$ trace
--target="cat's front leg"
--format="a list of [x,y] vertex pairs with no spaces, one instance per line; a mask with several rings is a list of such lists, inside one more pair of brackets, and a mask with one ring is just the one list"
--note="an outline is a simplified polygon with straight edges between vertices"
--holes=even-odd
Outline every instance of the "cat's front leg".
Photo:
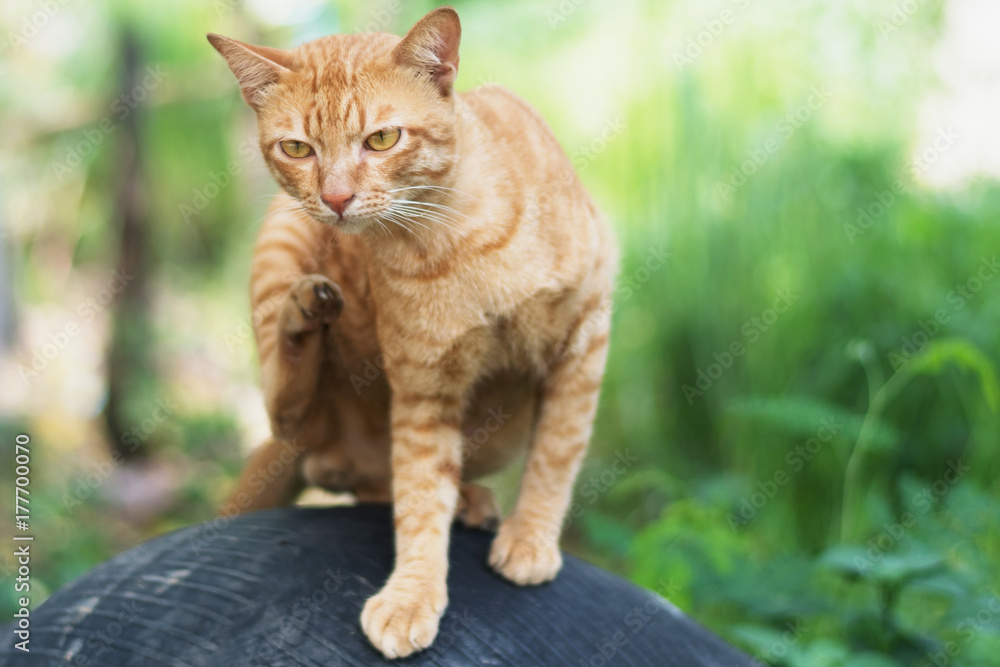
[[393,394],[391,407],[393,496],[396,551],[395,567],[383,589],[365,604],[361,618],[362,627],[373,645],[389,658],[403,657],[429,646],[437,634],[439,621],[448,601],[446,585],[449,533],[457,502],[461,472],[461,421],[466,384],[455,378],[463,375],[435,367],[441,364],[428,364],[408,358],[395,358],[388,374]]
[[555,577],[563,563],[558,540],[571,497],[573,485],[590,439],[608,347],[608,332],[606,313],[595,309],[589,320],[592,324],[574,337],[574,342],[557,362],[543,385],[538,424],[526,464],[515,509],[502,523],[491,547],[489,562],[494,569],[512,582],[522,585],[540,584]]

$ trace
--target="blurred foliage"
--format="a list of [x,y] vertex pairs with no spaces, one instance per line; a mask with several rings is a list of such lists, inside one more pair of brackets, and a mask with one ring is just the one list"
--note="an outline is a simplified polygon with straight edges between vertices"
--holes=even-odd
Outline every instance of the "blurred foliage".
[[[460,89],[497,81],[538,106],[618,230],[623,255],[612,350],[597,428],[564,541],[568,549],[653,589],[762,661],[789,666],[1000,665],[1000,423],[997,418],[1000,299],[994,253],[1000,245],[1000,188],[993,179],[971,176],[955,187],[929,187],[913,160],[923,100],[937,89],[929,55],[942,27],[942,0],[923,2],[902,16],[891,2],[659,2],[652,0],[490,4],[455,2],[464,22]],[[26,431],[33,439],[34,602],[109,556],[148,537],[211,516],[263,427],[246,293],[253,236],[274,187],[256,150],[254,122],[223,62],[203,39],[208,30],[271,45],[291,45],[331,32],[382,29],[399,34],[433,5],[427,2],[135,2],[62,3],[42,21],[42,3],[24,2],[3,12],[0,102],[8,135],[0,160],[0,297],[12,285],[17,338],[0,360],[0,442]],[[139,183],[151,248],[150,329],[133,332],[153,360],[122,406],[145,455],[122,466],[112,458],[100,417],[107,398],[105,356],[115,299],[85,306],[108,289],[118,261],[121,121],[135,113]],[[69,322],[81,328],[36,375],[23,379],[20,370]],[[140,87],[121,90],[121,51],[126,34],[138,44]],[[0,612],[13,608],[9,555],[3,564]],[[13,497],[11,474],[3,473],[0,496]]]

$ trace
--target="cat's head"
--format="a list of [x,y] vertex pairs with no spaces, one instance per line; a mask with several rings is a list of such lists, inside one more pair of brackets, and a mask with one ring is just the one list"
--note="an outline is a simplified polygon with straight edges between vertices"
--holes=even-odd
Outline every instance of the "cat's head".
[[453,86],[457,73],[461,27],[456,11],[444,6],[427,14],[402,38],[384,33],[372,33],[328,36],[289,50],[253,46],[214,34],[207,35],[210,43],[222,54],[241,86],[243,98],[257,113],[262,153],[277,181],[312,217],[348,232],[357,232],[408,207],[419,206],[404,200],[426,201],[451,184],[456,162],[455,109]]

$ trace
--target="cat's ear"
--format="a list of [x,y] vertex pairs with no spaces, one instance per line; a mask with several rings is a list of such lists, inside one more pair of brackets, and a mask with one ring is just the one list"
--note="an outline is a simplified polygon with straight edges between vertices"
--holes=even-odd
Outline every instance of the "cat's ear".
[[268,86],[278,81],[282,75],[291,71],[293,59],[291,51],[251,45],[219,35],[209,33],[207,37],[212,46],[224,57],[239,83],[244,100],[252,107],[257,108],[261,102],[261,92]]
[[443,95],[450,95],[458,70],[461,27],[457,12],[452,7],[442,7],[430,12],[414,25],[393,51],[393,56],[398,65],[413,68],[430,76]]

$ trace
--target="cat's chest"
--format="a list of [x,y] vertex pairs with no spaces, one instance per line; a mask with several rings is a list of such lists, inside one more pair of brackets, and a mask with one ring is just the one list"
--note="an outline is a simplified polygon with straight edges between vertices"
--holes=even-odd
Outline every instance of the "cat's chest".
[[483,298],[484,290],[455,288],[440,294],[428,289],[419,298],[397,299],[379,304],[379,341],[384,350],[401,352],[429,363],[438,363],[452,355],[478,359],[479,376],[506,369],[532,375],[543,375],[561,353],[579,307],[577,291],[570,289],[538,289],[517,301],[498,300],[492,303]]
[[509,313],[488,313],[493,348],[490,352],[506,367],[523,372],[544,373],[563,353],[569,334],[575,325],[575,319],[578,308],[578,293],[574,290],[543,290],[521,303]]

